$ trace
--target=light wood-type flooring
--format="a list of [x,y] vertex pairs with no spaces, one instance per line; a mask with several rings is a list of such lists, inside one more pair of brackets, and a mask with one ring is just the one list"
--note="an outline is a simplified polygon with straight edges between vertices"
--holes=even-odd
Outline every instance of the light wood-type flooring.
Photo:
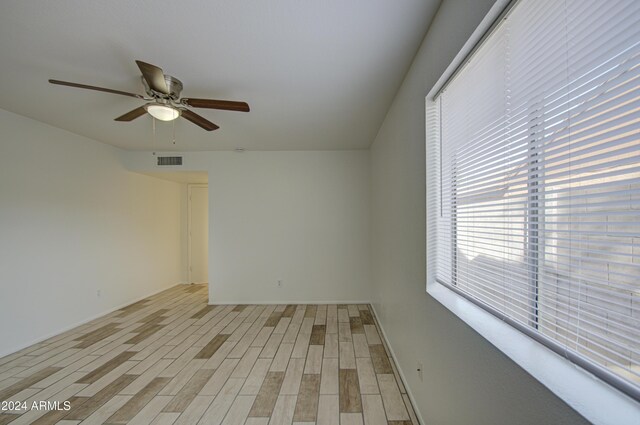
[[[0,359],[0,402],[19,402],[26,410],[0,411],[0,424],[123,424],[304,425],[418,425],[411,404],[368,305],[227,305],[208,306],[207,285],[179,285],[18,352]],[[33,409],[33,401],[59,402],[59,408],[52,410],[54,403],[43,409]],[[65,401],[71,407],[65,411]]]

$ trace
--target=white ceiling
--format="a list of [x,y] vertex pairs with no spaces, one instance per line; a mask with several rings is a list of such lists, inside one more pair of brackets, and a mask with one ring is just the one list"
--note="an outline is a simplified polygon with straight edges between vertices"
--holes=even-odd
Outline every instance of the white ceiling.
[[[0,107],[100,141],[131,150],[225,150],[241,147],[252,150],[301,150],[366,149],[371,144],[439,4],[440,0],[189,0],[185,1],[151,0],[2,0],[0,7]],[[250,113],[198,109],[199,113],[222,128],[209,133],[181,118],[172,123],[158,123],[154,139],[151,118],[147,115],[127,124],[112,119],[143,104],[140,99],[47,84],[51,78],[139,93],[143,91],[136,59],[155,64],[184,83],[183,96],[247,101],[251,107]],[[176,145],[171,144],[174,129]]]

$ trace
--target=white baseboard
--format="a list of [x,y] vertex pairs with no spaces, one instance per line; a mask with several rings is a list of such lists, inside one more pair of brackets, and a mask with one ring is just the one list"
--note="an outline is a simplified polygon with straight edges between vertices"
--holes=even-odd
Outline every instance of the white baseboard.
[[319,300],[321,301],[313,300],[289,300],[285,301],[281,300],[265,301],[260,301],[252,300],[250,301],[244,300],[241,301],[231,302],[226,301],[222,302],[209,302],[208,305],[272,305],[295,304],[315,305],[334,304],[370,304],[370,301],[346,300],[335,300],[329,301]]
[[398,361],[394,351],[391,345],[384,329],[372,302],[370,305],[372,309],[374,314],[374,318],[382,334],[382,338],[384,339],[392,357],[408,396],[412,405],[415,414],[420,424],[421,425],[425,423],[420,411],[417,409],[417,404],[409,386],[407,384],[407,380],[403,371]]
[[24,344],[16,348],[12,348],[5,352],[0,352],[0,358],[13,354],[31,346],[39,343],[80,326],[132,304],[176,286],[183,284],[179,283],[177,284],[173,284],[155,291],[146,295],[139,297],[93,316],[87,319],[84,319],[72,325],[67,326],[61,329],[48,334],[43,337],[37,338],[26,344]]

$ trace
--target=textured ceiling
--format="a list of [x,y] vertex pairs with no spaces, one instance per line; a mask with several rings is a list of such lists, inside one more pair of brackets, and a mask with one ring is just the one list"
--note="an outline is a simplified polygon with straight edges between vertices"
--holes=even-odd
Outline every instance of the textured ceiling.
[[[3,0],[0,5],[0,107],[118,147],[133,150],[225,150],[240,147],[252,150],[301,150],[368,149],[439,4],[438,0],[323,0],[315,2],[295,0],[192,0],[182,1],[150,0],[55,0]],[[172,123],[157,123],[155,136],[148,114],[130,123],[116,122],[112,119],[144,103],[133,98],[51,85],[46,82],[51,78],[140,93],[144,92],[134,59],[154,63],[184,83],[183,96],[247,101],[252,111],[247,113],[199,109],[199,113],[222,128],[209,133],[181,118]]]

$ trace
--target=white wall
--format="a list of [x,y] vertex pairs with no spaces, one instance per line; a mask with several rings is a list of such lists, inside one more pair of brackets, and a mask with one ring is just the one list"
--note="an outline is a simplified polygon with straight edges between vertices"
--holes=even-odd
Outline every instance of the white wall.
[[[209,172],[209,255],[210,303],[276,303],[289,302],[368,301],[370,297],[369,186],[369,151],[318,151],[280,152],[248,151],[243,153],[227,152],[204,152],[184,154],[184,170]],[[125,152],[122,156],[129,169],[146,172],[156,170],[154,155],[146,152]],[[277,286],[277,280],[282,280],[282,287]]]
[[18,349],[142,297],[179,283],[181,279],[180,207],[180,185],[127,171],[121,164],[117,149],[0,109],[0,356]]
[[[426,249],[425,242],[425,96],[492,5],[493,0],[444,0],[377,136],[371,150],[372,195],[372,279],[376,299],[374,305],[407,380],[408,386],[426,423],[431,425],[458,424],[490,425],[567,424],[587,423],[580,416],[426,293],[425,288]],[[415,371],[418,362],[424,363],[422,381]]]

